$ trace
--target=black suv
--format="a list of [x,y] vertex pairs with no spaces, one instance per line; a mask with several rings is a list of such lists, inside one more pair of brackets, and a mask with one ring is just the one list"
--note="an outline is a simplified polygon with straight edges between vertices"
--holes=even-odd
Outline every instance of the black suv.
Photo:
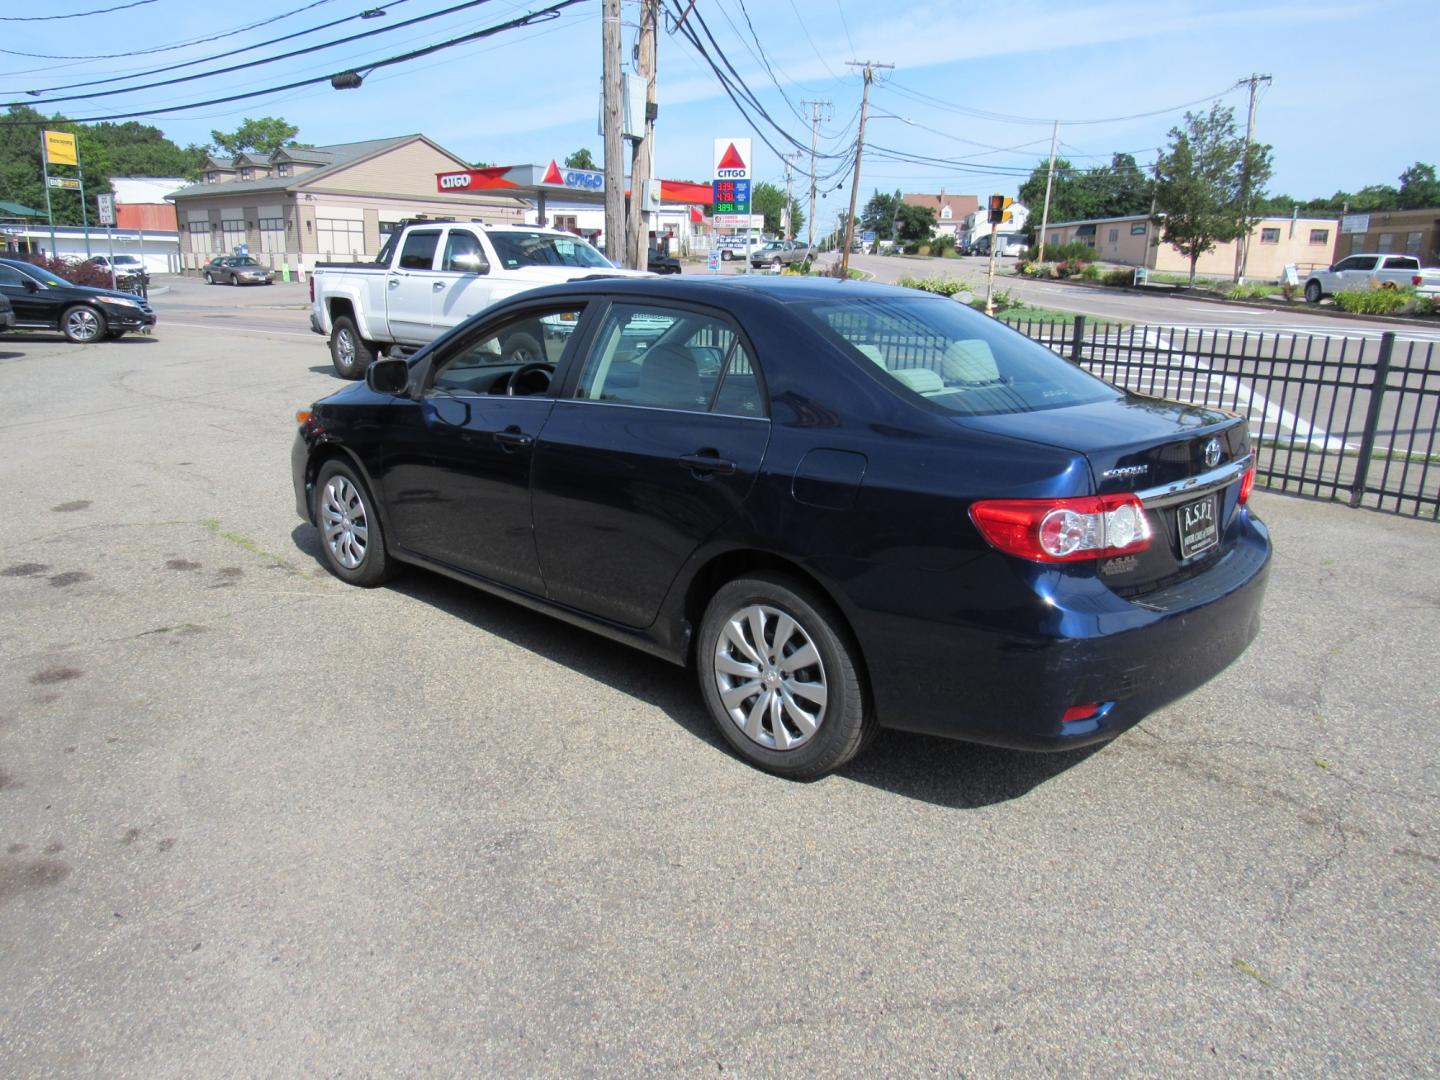
[[678,274],[682,273],[680,262],[677,258],[654,247],[649,247],[647,254],[647,268],[650,272],[662,274]]
[[16,329],[59,330],[70,342],[85,343],[122,337],[125,332],[153,326],[157,319],[148,302],[135,294],[72,284],[40,267],[18,260],[0,259],[0,291],[14,308]]

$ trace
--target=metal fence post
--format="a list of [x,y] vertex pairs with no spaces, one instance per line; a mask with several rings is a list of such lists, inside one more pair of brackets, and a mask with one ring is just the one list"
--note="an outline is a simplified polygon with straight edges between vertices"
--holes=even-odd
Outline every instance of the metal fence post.
[[1366,490],[1369,469],[1386,389],[1396,334],[1392,330],[1382,333],[1380,348],[1370,392],[1370,396],[1355,475],[1350,494],[1349,504],[1352,508],[1360,506]]
[[1081,353],[1085,337],[1086,316],[1076,314],[1073,325],[1073,334],[1069,359],[1075,366],[1080,366],[1081,360]]

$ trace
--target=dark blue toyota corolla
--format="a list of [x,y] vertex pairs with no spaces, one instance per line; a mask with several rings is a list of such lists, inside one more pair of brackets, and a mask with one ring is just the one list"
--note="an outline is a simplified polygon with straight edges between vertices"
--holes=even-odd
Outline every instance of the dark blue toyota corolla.
[[1241,654],[1256,634],[1270,554],[1268,532],[1246,505],[1254,473],[1245,420],[1223,412],[1123,393],[953,299],[837,280],[596,279],[537,290],[495,305],[406,359],[381,359],[355,384],[304,411],[292,458],[298,513],[318,527],[329,569],[354,585],[379,585],[402,563],[419,565],[694,667],[704,702],[731,746],[752,764],[790,777],[817,777],[848,762],[880,725],[1026,749],[1060,749],[1112,737],[1211,678]]

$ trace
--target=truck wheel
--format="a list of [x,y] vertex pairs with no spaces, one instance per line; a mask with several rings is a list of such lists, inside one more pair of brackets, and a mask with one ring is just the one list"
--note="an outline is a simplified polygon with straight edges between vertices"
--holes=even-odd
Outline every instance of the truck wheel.
[[363,377],[368,367],[375,358],[375,350],[362,339],[353,320],[346,315],[334,319],[330,341],[332,361],[337,373],[344,379],[357,380]]
[[722,261],[731,261],[733,257],[732,253],[727,249],[721,249],[720,256]]
[[1310,304],[1318,304],[1322,297],[1322,289],[1320,283],[1312,280],[1306,284],[1304,294],[1306,302]]

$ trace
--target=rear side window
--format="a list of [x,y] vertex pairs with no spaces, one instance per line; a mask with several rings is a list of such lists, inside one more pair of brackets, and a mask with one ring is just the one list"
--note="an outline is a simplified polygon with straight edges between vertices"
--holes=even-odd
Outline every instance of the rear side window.
[[1418,260],[1414,258],[1404,257],[1391,257],[1386,260],[1385,268],[1393,270],[1419,270],[1419,265]]
[[824,335],[900,392],[917,395],[936,406],[964,416],[1037,411],[1116,398],[1117,390],[999,323],[971,311],[951,299],[919,297],[861,297],[795,308],[797,312],[815,322]]
[[611,308],[595,339],[575,394],[579,399],[658,408],[758,417],[765,415],[763,400],[753,361],[743,341],[725,320],[696,312],[618,303]]
[[439,231],[413,231],[405,237],[400,259],[399,268],[417,270],[432,270],[435,253],[440,235]]

